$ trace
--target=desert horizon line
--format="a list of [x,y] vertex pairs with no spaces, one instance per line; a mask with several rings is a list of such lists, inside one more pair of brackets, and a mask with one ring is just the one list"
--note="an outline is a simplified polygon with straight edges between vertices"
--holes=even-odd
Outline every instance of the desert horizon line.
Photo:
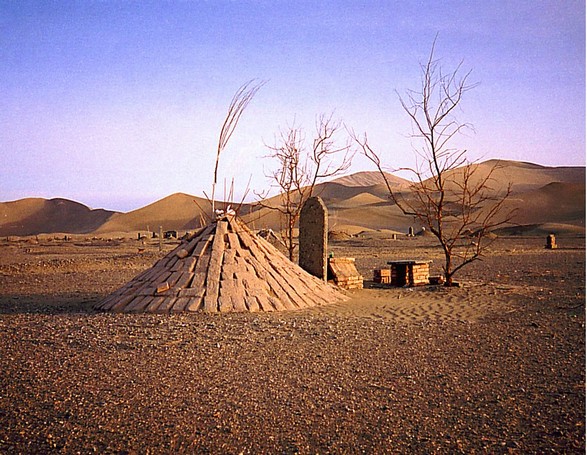
[[[140,196],[126,194],[119,197],[110,199],[107,194],[95,193],[86,195],[87,199],[94,199],[102,202],[95,204],[86,201],[84,195],[76,195],[70,196],[61,194],[49,195],[40,193],[11,197],[7,200],[1,199],[0,203],[12,203],[28,199],[57,200],[61,199],[80,204],[92,210],[102,210],[117,213],[127,213],[136,211],[174,195],[181,194],[206,200],[206,189],[202,189],[191,192],[180,189],[165,194],[159,193],[144,193]],[[485,160],[474,161],[468,164],[482,164],[494,161],[530,165],[545,168],[585,168],[587,164],[572,164],[546,165],[530,161],[499,158],[490,158]],[[330,183],[359,174],[379,174],[379,171],[362,169],[347,173],[325,180],[319,183]],[[409,178],[396,175],[406,170],[400,169],[387,169],[385,172],[405,181],[410,182]],[[240,203],[242,196],[235,197],[231,200],[226,200],[222,197],[215,197],[216,200],[222,203]],[[244,204],[253,204],[259,200],[254,194],[250,194],[242,200]],[[111,206],[119,205],[119,207],[126,206],[126,208],[107,208],[107,204]],[[267,199],[277,196],[279,193],[269,195],[263,199]],[[199,190],[203,194],[196,194]]]

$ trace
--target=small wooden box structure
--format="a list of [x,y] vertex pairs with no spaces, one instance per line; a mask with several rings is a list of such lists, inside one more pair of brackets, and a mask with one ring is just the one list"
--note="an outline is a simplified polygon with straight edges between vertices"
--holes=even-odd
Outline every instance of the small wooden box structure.
[[391,266],[391,285],[398,286],[416,286],[429,284],[429,264],[433,261],[425,260],[399,260],[397,261],[391,261],[387,263]]
[[328,278],[333,280],[337,285],[344,289],[363,289],[363,277],[357,270],[355,264],[355,258],[333,258],[328,258]]
[[373,280],[375,283],[390,284],[391,282],[391,269],[387,268],[383,269],[374,269],[373,272]]

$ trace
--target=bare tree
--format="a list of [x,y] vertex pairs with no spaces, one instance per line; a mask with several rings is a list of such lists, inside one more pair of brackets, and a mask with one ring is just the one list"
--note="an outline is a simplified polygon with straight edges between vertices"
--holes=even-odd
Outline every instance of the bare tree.
[[259,204],[263,207],[279,212],[284,223],[282,238],[287,248],[290,260],[294,260],[297,244],[295,240],[295,230],[303,205],[307,199],[313,196],[317,183],[322,179],[339,175],[350,167],[352,160],[352,140],[347,137],[345,141],[340,141],[339,136],[343,129],[340,121],[333,120],[333,115],[327,116],[323,114],[317,119],[315,137],[309,150],[307,146],[303,130],[299,127],[289,127],[286,131],[282,131],[279,137],[272,146],[267,146],[271,152],[269,157],[277,161],[276,170],[267,175],[279,192],[277,204],[270,204],[265,201],[267,194],[258,194]]
[[418,163],[415,168],[403,169],[411,172],[414,178],[409,191],[406,195],[393,191],[384,171],[379,156],[370,146],[366,134],[361,137],[351,133],[366,157],[374,163],[384,179],[391,199],[404,213],[420,221],[439,241],[445,257],[443,269],[446,286],[452,286],[454,274],[463,267],[480,258],[493,240],[489,232],[511,220],[512,212],[504,213],[504,204],[511,191],[511,184],[505,189],[492,188],[494,172],[498,165],[487,169],[466,160],[466,150],[460,150],[452,147],[452,139],[471,125],[456,120],[453,113],[460,105],[464,94],[476,86],[468,82],[470,71],[461,76],[461,63],[452,72],[444,73],[438,60],[434,58],[435,45],[434,41],[427,63],[421,65],[421,85],[418,91],[408,91],[405,98],[398,94],[403,110],[409,115],[413,128],[412,137],[418,140],[421,145],[415,149]]

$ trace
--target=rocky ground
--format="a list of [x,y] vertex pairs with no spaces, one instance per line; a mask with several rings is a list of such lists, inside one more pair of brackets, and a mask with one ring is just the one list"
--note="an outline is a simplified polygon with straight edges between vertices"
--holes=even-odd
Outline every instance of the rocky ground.
[[[0,453],[283,453],[585,453],[585,242],[582,238],[559,239],[559,250],[543,250],[544,239],[500,239],[485,259],[462,271],[460,288],[379,289],[370,283],[347,303],[290,313],[205,315],[201,314],[161,315],[95,313],[91,305],[153,263],[161,254],[153,244],[140,254],[135,241],[68,240],[8,241],[0,242]],[[331,244],[335,255],[356,257],[359,270],[370,280],[373,267],[384,266],[387,260],[412,257],[433,259],[433,270],[440,270],[441,253],[429,239],[355,239]]]

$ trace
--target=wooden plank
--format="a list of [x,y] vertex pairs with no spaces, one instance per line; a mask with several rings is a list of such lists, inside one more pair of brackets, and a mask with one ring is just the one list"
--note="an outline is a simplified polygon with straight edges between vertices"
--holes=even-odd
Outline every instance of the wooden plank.
[[165,266],[166,269],[168,270],[172,270],[177,262],[179,261],[179,259],[174,253],[170,258],[168,262]]
[[152,296],[137,296],[132,302],[127,305],[124,309],[125,312],[140,312],[144,310],[144,309],[148,304],[151,300]]
[[185,266],[185,259],[187,258],[179,258],[177,261],[169,270],[173,272],[181,271]]
[[[302,308],[308,305],[307,298],[302,298],[303,294],[298,293],[291,285],[291,281],[296,277],[284,272],[280,272],[276,267],[275,262],[279,262],[281,259],[276,257],[269,260],[252,241],[250,245],[251,257],[251,261],[259,274],[261,269],[265,272],[261,278],[268,283],[271,290],[276,293],[284,309],[293,309]],[[310,300],[310,305],[316,305],[314,301]],[[289,266],[287,270],[289,273]]]
[[177,297],[173,305],[170,309],[170,312],[174,313],[178,312],[182,312],[186,310],[187,305],[189,304],[190,300],[188,297]]
[[218,302],[218,308],[220,312],[230,312],[235,310],[231,297],[236,291],[235,280],[233,279],[229,279],[225,280],[222,280],[220,286]]
[[227,231],[228,222],[224,221],[218,221],[210,255],[210,262],[208,268],[208,273],[206,279],[206,293],[204,297],[204,311],[209,312],[214,312],[218,311],[218,297],[220,285],[220,278],[225,246],[224,237]]
[[178,293],[178,297],[185,297],[189,298],[198,296],[199,295],[203,295],[203,290],[200,288],[183,288],[185,289],[181,289]]
[[235,257],[236,259],[236,250],[227,249],[224,253],[222,268],[222,275],[221,280],[229,280],[234,278],[235,273],[237,269],[236,262]]
[[204,295],[200,294],[199,295],[189,298],[189,303],[185,306],[185,311],[194,312],[195,312],[199,311],[203,309],[203,296]]
[[156,287],[160,284],[166,282],[171,275],[171,271],[167,269],[158,269],[159,273],[150,278],[149,281],[151,285],[152,286]]
[[188,253],[188,255],[192,255],[195,248],[200,239],[198,236],[196,236],[191,239],[185,244],[184,248]]
[[257,300],[261,310],[267,312],[271,312],[277,310],[269,300],[269,297],[267,293],[263,292],[260,292],[262,293],[259,293],[254,296]]
[[272,306],[278,311],[282,311],[286,310],[286,308],[281,302],[279,298],[273,296],[269,296],[269,302],[270,300]]
[[156,276],[167,270],[166,268],[160,265],[154,265],[148,272],[148,273],[141,278],[141,281],[150,281]]
[[184,288],[190,287],[189,286],[194,276],[194,273],[186,272],[180,272],[181,274],[180,276],[176,282],[173,286],[172,290],[176,292]]
[[[189,298],[189,302],[185,306],[185,311],[195,312],[201,310],[203,307],[203,299],[205,292],[205,284],[210,258],[210,254],[201,254],[198,260],[194,271],[194,275],[189,287],[180,290],[178,294],[179,297],[185,297]],[[207,251],[205,248],[203,252]]]
[[249,312],[258,312],[260,309],[259,303],[256,297],[254,296],[246,295],[245,298],[245,304]]
[[230,295],[219,295],[217,299],[218,301],[218,311],[221,312],[233,312],[234,310],[233,304]]
[[241,248],[241,245],[238,236],[238,234],[234,232],[229,232],[227,236],[228,238],[229,248],[236,251],[237,250]]
[[149,312],[156,312],[157,310],[164,301],[167,298],[163,297],[153,297],[150,302],[148,306],[146,307],[144,311]]
[[267,269],[267,272],[265,276],[265,279],[268,283],[271,290],[276,294],[276,298],[280,304],[284,308],[280,308],[270,299],[273,305],[278,309],[294,309],[298,307],[295,304],[290,298],[281,283],[279,283],[279,278],[271,269]]
[[[244,283],[240,280],[235,278],[231,280],[230,292],[229,295],[232,300],[232,304],[234,311],[241,312],[248,311],[245,303],[245,296],[246,292],[245,290]],[[221,293],[225,286],[224,282],[222,282],[221,287]]]
[[[301,308],[307,306],[321,305],[328,302],[317,294],[317,285],[323,286],[323,282],[317,279],[311,280],[307,279],[312,275],[306,274],[308,277],[301,278],[297,269],[303,273],[302,269],[298,267],[282,255],[273,255],[270,260],[266,260],[267,266],[271,270],[272,275],[278,277],[278,281],[283,287],[290,297],[295,306]],[[254,247],[252,251],[255,256],[259,255],[257,251]]]
[[245,302],[245,298],[244,293],[242,297],[233,295],[231,297],[233,304],[233,306],[236,312],[245,312],[247,311],[247,307]]
[[213,235],[207,235],[203,237],[202,237],[198,243],[192,254],[194,256],[200,256],[207,249],[209,244],[211,243],[213,239]]
[[179,271],[175,271],[177,272],[174,272],[168,277],[166,281],[170,284],[170,288],[172,288],[177,285],[178,281],[183,278],[184,272]]
[[156,312],[161,313],[168,313],[174,305],[177,299],[177,298],[173,296],[168,296],[170,297],[165,297],[163,301],[160,306],[156,309]]
[[151,267],[138,274],[134,277],[132,278],[131,282],[136,281],[141,281],[145,279],[145,277],[149,275],[152,271],[152,267]]
[[310,293],[307,286],[303,283],[295,273],[291,273],[291,269],[286,267],[278,261],[270,261],[269,265],[275,272],[274,276],[279,277],[278,281],[295,305],[300,308],[309,306],[313,306],[317,304],[316,300],[313,296],[314,293]]
[[190,287],[195,288],[203,288],[204,286],[206,277],[208,270],[210,259],[211,258],[210,254],[202,254],[198,259],[194,271],[195,276],[191,283]]
[[181,271],[188,272],[193,272],[195,268],[195,266],[197,262],[197,258],[193,256],[191,256],[186,258],[183,262],[183,263]]
[[163,283],[158,285],[156,289],[156,294],[161,294],[169,290],[170,289],[170,285],[168,281],[166,281]]
[[120,308],[124,307],[136,297],[132,295],[121,296],[123,295],[116,295],[109,299],[102,305],[101,309],[106,310],[112,311],[116,311]]

